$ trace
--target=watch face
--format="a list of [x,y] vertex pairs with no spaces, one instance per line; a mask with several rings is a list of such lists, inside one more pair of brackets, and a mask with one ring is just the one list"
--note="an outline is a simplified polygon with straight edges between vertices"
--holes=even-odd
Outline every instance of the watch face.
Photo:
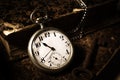
[[30,40],[29,43],[28,48],[28,52],[33,63],[38,67],[45,70],[58,70],[63,68],[68,65],[72,58],[73,54],[73,47],[70,41],[67,36],[60,31],[56,29],[52,28],[45,28],[47,29],[43,29],[38,31],[34,34],[33,35]]

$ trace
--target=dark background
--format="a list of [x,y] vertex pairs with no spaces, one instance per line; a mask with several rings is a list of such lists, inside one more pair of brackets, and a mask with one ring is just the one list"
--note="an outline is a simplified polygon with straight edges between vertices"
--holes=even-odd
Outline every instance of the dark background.
[[[5,38],[9,43],[11,51],[11,55],[13,59],[9,61],[3,53],[7,53],[6,52],[2,46],[0,49],[1,56],[0,58],[1,62],[0,63],[2,65],[0,74],[1,76],[0,80],[10,80],[8,79],[15,80],[75,80],[72,75],[72,70],[81,65],[84,60],[85,55],[90,53],[92,42],[96,39],[98,40],[96,50],[93,57],[93,62],[91,62],[92,66],[90,69],[91,72],[96,75],[95,80],[116,80],[116,78],[120,73],[119,74],[120,68],[120,51],[115,52],[120,46],[120,27],[119,29],[120,23],[120,1],[118,0],[84,0],[88,7],[87,14],[85,19],[84,24],[80,25],[84,27],[84,36],[82,39],[78,38],[72,41],[75,51],[75,55],[73,60],[70,66],[62,72],[55,75],[47,74],[42,72],[32,64],[32,63],[28,56],[27,49],[28,40],[29,40],[31,35],[37,30],[40,29],[37,27],[16,33],[11,34],[5,37]],[[73,8],[77,8],[79,7],[75,0],[60,0],[59,3],[56,3],[55,0],[46,0],[49,6],[48,11],[49,15],[53,20],[45,24],[47,28],[48,27],[51,26],[56,27],[64,31],[69,37],[70,39],[79,35],[80,31],[76,31],[78,32],[72,34],[67,34],[71,29],[74,29],[80,21],[81,19],[82,12],[65,16],[61,18],[60,15],[63,15],[67,13],[71,13]],[[11,23],[12,24],[20,24],[24,26],[25,27],[28,25],[34,24],[30,20],[29,18],[31,13],[37,6],[41,6],[44,9],[46,6],[42,0],[12,0],[3,0],[5,1],[0,1],[0,23],[7,22]],[[110,60],[109,64],[106,66],[105,64]],[[111,58],[115,53],[115,55],[111,60]]]

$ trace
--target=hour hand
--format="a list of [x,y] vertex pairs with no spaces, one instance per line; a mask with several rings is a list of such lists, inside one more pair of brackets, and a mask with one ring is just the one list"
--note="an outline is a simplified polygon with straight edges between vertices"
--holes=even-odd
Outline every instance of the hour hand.
[[55,51],[55,48],[50,46],[45,43],[42,43],[43,45],[49,48],[54,51]]

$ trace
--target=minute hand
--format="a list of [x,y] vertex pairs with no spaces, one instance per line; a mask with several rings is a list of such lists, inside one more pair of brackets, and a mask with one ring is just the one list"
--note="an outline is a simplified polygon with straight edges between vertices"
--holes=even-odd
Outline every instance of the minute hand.
[[53,47],[48,46],[46,43],[43,43],[43,45],[49,48],[54,51],[55,51],[55,48]]

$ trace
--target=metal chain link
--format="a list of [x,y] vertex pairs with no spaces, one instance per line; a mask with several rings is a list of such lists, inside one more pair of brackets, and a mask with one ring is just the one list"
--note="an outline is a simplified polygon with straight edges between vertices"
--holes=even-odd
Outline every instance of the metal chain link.
[[[71,37],[72,40],[78,39],[83,37],[84,34],[83,27],[82,23],[84,22],[86,16],[87,8],[86,4],[81,0],[74,0],[77,1],[78,5],[83,9],[84,13],[80,21],[77,26],[78,27],[76,27],[73,29],[67,32],[68,34],[72,34],[73,35],[78,31],[80,31],[80,33],[76,36]],[[34,22],[33,19],[32,20],[33,16],[33,15],[36,11],[36,8],[31,14],[30,18],[32,21],[33,22]],[[39,19],[35,21],[35,23],[40,23],[38,21],[42,20],[40,18],[36,18]],[[48,8],[48,5],[46,1],[44,1],[44,6],[45,4]],[[47,17],[45,20],[48,19]],[[43,16],[42,18],[44,18]],[[46,13],[46,15],[47,15],[47,14]],[[36,21],[37,21],[38,22],[36,22]],[[41,25],[40,24],[40,26],[41,26]]]
[[84,28],[82,24],[84,21],[86,16],[87,10],[87,5],[81,0],[77,0],[78,3],[80,7],[82,7],[84,9],[84,13],[81,19],[76,28],[72,30],[69,32],[67,33],[72,34],[73,34],[77,32],[79,29],[80,31],[80,33],[76,36],[74,36],[70,39],[73,40],[74,40],[82,38],[84,34],[83,28]]

